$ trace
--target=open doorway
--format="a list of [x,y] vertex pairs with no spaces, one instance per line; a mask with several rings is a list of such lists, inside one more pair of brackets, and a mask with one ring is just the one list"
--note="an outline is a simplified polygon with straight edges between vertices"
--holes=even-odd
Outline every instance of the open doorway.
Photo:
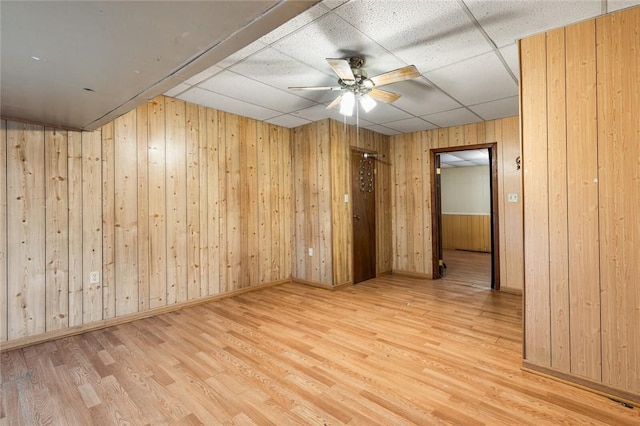
[[485,144],[481,145],[435,149],[431,152],[433,168],[432,175],[433,206],[433,278],[444,277],[448,280],[496,289],[500,289],[498,241],[496,144]]

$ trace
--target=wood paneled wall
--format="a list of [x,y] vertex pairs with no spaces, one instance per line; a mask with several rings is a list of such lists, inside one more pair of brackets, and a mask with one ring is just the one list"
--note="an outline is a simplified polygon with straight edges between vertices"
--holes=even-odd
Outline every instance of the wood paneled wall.
[[521,193],[520,171],[516,167],[516,159],[520,154],[520,145],[518,116],[503,119],[400,135],[391,137],[392,189],[392,211],[394,258],[393,269],[397,272],[428,277],[432,274],[431,170],[430,149],[498,142],[498,203],[501,288],[518,291],[523,289],[523,261],[522,218],[521,203],[507,203],[507,193]]
[[486,252],[491,252],[491,215],[466,215],[442,214],[442,245],[443,249],[457,249]]
[[[291,147],[290,130],[161,96],[93,132],[64,131],[10,121],[1,121],[0,146],[0,290],[0,340],[20,343],[32,337],[116,318],[291,278],[292,204]],[[97,270],[101,281],[90,284],[89,273]]]
[[[352,219],[350,203],[343,201],[346,193],[351,200],[350,163],[351,147],[386,155],[388,159],[389,149],[388,136],[342,124],[333,120],[323,120],[293,129],[292,137],[294,165],[295,231],[293,278],[300,281],[331,287],[352,283],[353,266],[352,251]],[[377,254],[376,267],[379,274],[391,271],[392,255],[390,209],[390,166],[384,158],[376,162],[376,192]],[[313,256],[309,256],[309,248],[313,248]]]
[[640,196],[640,55],[640,6],[528,38],[521,42],[521,83],[524,174],[525,264],[525,361],[531,365],[550,369],[612,388],[640,395],[640,287],[637,280],[640,275],[640,212],[637,207]]

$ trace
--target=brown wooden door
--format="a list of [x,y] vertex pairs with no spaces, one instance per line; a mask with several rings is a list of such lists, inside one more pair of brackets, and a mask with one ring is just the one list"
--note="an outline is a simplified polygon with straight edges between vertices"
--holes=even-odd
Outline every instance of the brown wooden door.
[[375,158],[365,158],[362,151],[352,150],[351,163],[353,230],[353,244],[354,284],[363,281],[374,278],[376,274],[376,254],[375,191]]

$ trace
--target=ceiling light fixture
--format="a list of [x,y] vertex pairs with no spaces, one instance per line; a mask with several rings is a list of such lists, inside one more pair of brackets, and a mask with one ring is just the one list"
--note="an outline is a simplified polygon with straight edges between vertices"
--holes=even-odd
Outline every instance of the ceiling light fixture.
[[355,103],[355,94],[351,91],[347,91],[342,97],[340,104],[340,114],[348,116],[352,116]]
[[359,96],[359,100],[360,104],[365,112],[368,112],[372,110],[376,105],[376,101],[368,94],[364,94]]

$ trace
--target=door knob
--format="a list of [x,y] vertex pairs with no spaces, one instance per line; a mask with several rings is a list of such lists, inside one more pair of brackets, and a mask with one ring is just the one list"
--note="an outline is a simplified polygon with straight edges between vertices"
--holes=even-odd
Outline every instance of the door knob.
[[359,215],[355,215],[354,213],[353,218],[359,221],[361,219]]

